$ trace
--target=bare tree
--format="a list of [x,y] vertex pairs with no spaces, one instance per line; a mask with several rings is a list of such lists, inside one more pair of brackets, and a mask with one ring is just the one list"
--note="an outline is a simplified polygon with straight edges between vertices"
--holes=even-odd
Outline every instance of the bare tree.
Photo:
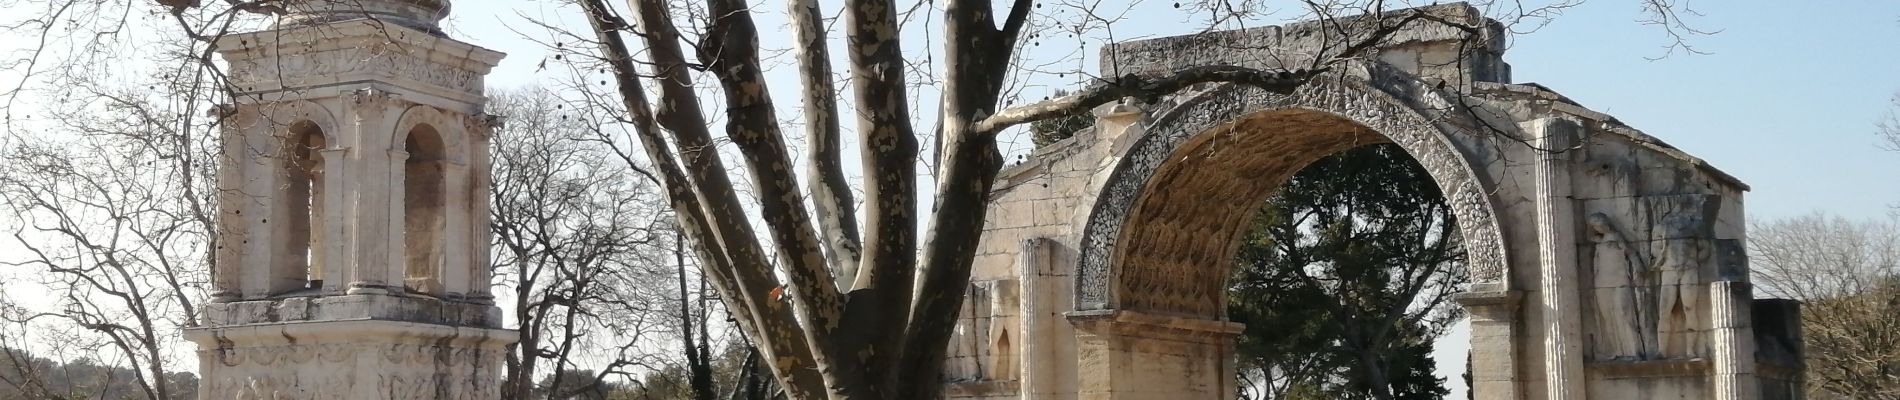
[[1900,94],[1896,94],[1890,100],[1890,107],[1887,113],[1877,125],[1877,132],[1886,141],[1885,145],[1888,150],[1900,151]]
[[1801,317],[1810,396],[1832,395],[1858,399],[1900,399],[1900,377],[1892,372],[1900,369],[1900,226],[1892,221],[1854,221],[1819,213],[1751,224],[1749,243],[1754,281],[1760,284],[1759,289],[1770,296],[1803,301]]
[[[250,2],[219,2],[191,8],[172,8],[141,0],[25,0],[7,2],[0,18],[0,69],[8,72],[0,87],[0,199],[1,248],[0,261],[11,276],[0,299],[0,342],[13,349],[4,356],[18,366],[30,352],[66,366],[54,371],[25,371],[13,385],[49,398],[130,398],[171,399],[195,397],[195,385],[177,379],[190,352],[180,344],[179,331],[194,322],[195,304],[206,296],[205,280],[215,266],[209,255],[218,244],[213,229],[217,191],[212,179],[217,145],[216,99],[228,97],[221,72],[210,56],[212,41],[226,32],[252,29],[262,20]],[[43,380],[66,375],[75,364],[131,371],[111,385],[50,385]]]
[[[641,371],[678,369],[680,381],[666,384],[684,387],[689,399],[706,400],[724,398],[743,376],[715,382],[715,371],[734,361],[715,359],[713,350],[729,332],[709,322],[723,319],[680,236],[639,162],[619,156],[612,138],[615,127],[601,123],[584,98],[571,101],[546,88],[492,91],[489,111],[508,120],[496,137],[492,219],[501,285],[511,288],[513,322],[521,338],[507,358],[505,398],[568,398],[593,393],[613,377],[639,380]],[[674,377],[647,373],[646,379]]]
[[52,299],[51,309],[6,313],[10,321],[42,335],[39,343],[86,347],[99,351],[79,358],[132,369],[146,399],[179,399],[196,388],[173,387],[168,373],[174,366],[178,331],[194,322],[195,302],[202,297],[213,240],[208,162],[214,143],[209,126],[182,115],[201,112],[194,99],[167,91],[150,92],[87,81],[72,81],[73,99],[48,107],[42,120],[54,135],[19,135],[0,155],[0,205],[22,220],[8,233],[9,244],[26,250],[19,258],[2,260],[6,266],[28,270],[36,282],[9,284],[22,290],[44,290]]
[[[670,246],[674,241],[649,183],[635,177],[602,147],[586,139],[594,129],[566,112],[566,101],[544,88],[493,92],[489,112],[509,118],[504,128],[495,136],[492,221],[499,276],[512,291],[514,324],[521,337],[508,354],[504,398],[524,398],[539,393],[555,399],[570,396],[559,389],[575,386],[562,381],[577,371],[588,370],[595,382],[652,367],[662,358],[646,342],[659,333],[678,328],[665,304],[672,288]],[[546,375],[549,387],[534,387]]]

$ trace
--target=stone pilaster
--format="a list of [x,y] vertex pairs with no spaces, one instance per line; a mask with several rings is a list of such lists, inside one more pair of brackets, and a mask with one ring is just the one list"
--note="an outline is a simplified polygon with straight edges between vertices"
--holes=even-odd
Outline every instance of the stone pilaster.
[[1020,352],[1023,360],[1019,375],[1021,398],[1026,399],[1039,398],[1038,394],[1056,390],[1051,383],[1056,379],[1052,376],[1055,371],[1036,363],[1051,363],[1053,354],[1049,350],[1053,347],[1050,321],[1042,317],[1040,313],[1057,307],[1047,301],[1055,280],[1043,275],[1042,271],[1049,263],[1052,240],[1045,238],[1032,238],[1021,241],[1018,257],[1022,323],[1022,343]]
[[[445,182],[446,203],[443,210],[447,214],[441,236],[436,239],[443,250],[434,276],[441,288],[441,294],[447,298],[460,300],[469,297],[473,283],[472,268],[445,268],[451,266],[472,265],[471,254],[486,251],[485,243],[477,244],[470,240],[471,233],[469,225],[472,218],[469,205],[473,196],[458,195],[468,192],[469,169],[466,164],[443,162],[442,166]],[[480,195],[486,197],[486,192]]]
[[1157,315],[1125,310],[1089,310],[1068,313],[1067,317],[1077,330],[1078,364],[1078,400],[1099,400],[1233,399],[1235,395],[1235,339],[1244,327],[1240,323]]
[[1537,136],[1533,143],[1536,156],[1534,165],[1536,220],[1540,267],[1539,293],[1543,319],[1542,336],[1543,342],[1546,394],[1550,400],[1579,400],[1587,398],[1584,375],[1578,285],[1578,265],[1576,251],[1576,229],[1568,157],[1578,137],[1580,127],[1574,122],[1559,118],[1545,118],[1527,122],[1525,131]]
[[344,293],[348,287],[350,273],[347,269],[348,257],[345,233],[350,221],[342,205],[349,200],[341,186],[346,184],[348,177],[348,151],[329,145],[317,152],[322,164],[322,171],[325,187],[316,201],[320,202],[319,214],[312,217],[318,221],[317,235],[319,239],[314,242],[311,250],[313,266],[321,266],[323,285],[320,293],[324,295],[339,295]]
[[1519,314],[1522,292],[1505,290],[1502,284],[1491,283],[1487,284],[1475,284],[1466,292],[1455,295],[1454,299],[1468,311],[1470,319],[1470,373],[1472,378],[1470,390],[1480,399],[1521,399],[1521,392],[1518,387],[1516,343],[1521,338],[1514,332],[1520,319]]
[[1719,399],[1752,400],[1760,398],[1760,384],[1756,375],[1755,343],[1752,329],[1752,292],[1750,283],[1733,281],[1715,281],[1710,284],[1713,386],[1713,394]]

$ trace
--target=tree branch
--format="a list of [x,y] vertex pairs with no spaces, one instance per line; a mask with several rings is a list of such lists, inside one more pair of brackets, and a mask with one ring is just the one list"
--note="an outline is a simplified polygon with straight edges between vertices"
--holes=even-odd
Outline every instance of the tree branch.
[[841,133],[835,87],[832,80],[832,71],[822,17],[815,0],[791,0],[789,8],[791,24],[795,31],[795,51],[804,85],[803,98],[806,137],[808,149],[806,175],[811,187],[811,199],[829,255],[828,259],[842,290],[849,290],[858,273],[858,263],[862,253],[852,195],[843,171],[840,147]]
[[1219,82],[1232,83],[1257,87],[1275,93],[1290,93],[1314,77],[1327,71],[1326,68],[1295,71],[1267,71],[1231,65],[1212,65],[1186,68],[1173,72],[1167,77],[1154,78],[1133,74],[1102,82],[1069,95],[1033,104],[1003,110],[978,122],[975,129],[979,131],[998,131],[1016,125],[1079,112],[1126,97],[1151,98],[1175,92],[1197,84]]
[[[695,132],[692,128],[704,129],[703,116],[698,115],[696,99],[681,67],[684,58],[677,44],[677,34],[666,19],[666,5],[660,0],[640,0],[632,6],[640,12],[650,31],[645,36],[659,64],[665,106],[660,108],[660,115],[653,115],[628,49],[619,31],[630,26],[600,0],[581,0],[597,35],[601,38],[601,49],[611,66],[621,96],[648,157],[660,174],[681,227],[694,239],[694,249],[728,303],[730,311],[748,336],[767,338],[763,351],[775,358],[812,359],[812,351],[790,309],[782,300],[768,296],[777,283],[743,219],[732,220],[732,214],[739,212],[730,184],[716,158],[716,152],[698,152],[692,159],[697,174],[716,176],[699,182],[719,185],[714,193],[707,193],[686,175],[675,161],[656,125],[666,125],[678,137],[691,137],[699,140],[682,140],[681,146],[708,143],[703,130]],[[776,376],[795,398],[818,398],[823,392],[823,380],[816,369],[791,363],[771,363]],[[703,193],[708,201],[721,201],[725,221],[719,221],[700,200]]]

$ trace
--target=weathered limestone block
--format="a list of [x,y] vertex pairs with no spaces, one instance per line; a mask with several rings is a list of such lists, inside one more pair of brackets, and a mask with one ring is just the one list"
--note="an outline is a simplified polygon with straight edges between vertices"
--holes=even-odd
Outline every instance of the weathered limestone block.
[[[1132,73],[1171,70],[1200,65],[1238,65],[1259,68],[1298,68],[1309,65],[1318,57],[1333,57],[1340,49],[1338,31],[1343,30],[1360,37],[1376,28],[1375,19],[1359,17],[1323,22],[1308,22],[1235,30],[1207,32],[1194,35],[1117,43],[1103,49],[1100,68],[1107,77]],[[1477,9],[1461,3],[1418,8],[1450,21],[1481,26],[1481,33],[1476,36],[1443,24],[1415,24],[1392,35],[1374,52],[1378,59],[1411,74],[1462,83],[1479,81],[1508,83],[1510,68],[1502,60],[1504,33],[1502,25],[1484,18]],[[1414,10],[1388,12],[1395,17]]]
[[515,340],[513,330],[457,327],[396,321],[358,320],[260,324],[188,331],[187,338],[199,345],[201,390],[208,398],[263,399],[492,399],[498,394],[498,378],[505,345]]
[[1235,372],[1233,353],[1233,338],[1243,329],[1238,323],[1159,316],[1127,311],[1076,311],[1066,315],[1077,328],[1078,398],[1087,400],[1168,399],[1196,398],[1203,399],[1230,399],[1234,396]]
[[215,47],[230,65],[231,80],[242,94],[219,115],[226,120],[219,176],[221,211],[214,296],[185,336],[199,346],[201,396],[211,399],[498,399],[503,347],[516,341],[515,331],[503,329],[491,294],[488,217],[489,140],[498,120],[483,114],[483,77],[504,55],[445,37],[435,24],[448,12],[446,0],[359,0],[349,2],[293,1],[274,30],[224,35]]

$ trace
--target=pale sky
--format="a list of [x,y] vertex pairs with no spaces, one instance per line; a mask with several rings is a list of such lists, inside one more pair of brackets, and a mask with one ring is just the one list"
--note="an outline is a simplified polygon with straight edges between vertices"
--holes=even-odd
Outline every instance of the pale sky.
[[[1688,38],[1693,46],[1710,54],[1662,56],[1669,39],[1656,27],[1639,24],[1641,2],[1633,0],[1590,0],[1535,32],[1515,37],[1505,59],[1513,65],[1515,81],[1539,83],[1701,158],[1753,186],[1745,201],[1750,218],[1778,218],[1821,210],[1852,218],[1885,218],[1900,198],[1900,153],[1880,149],[1875,126],[1892,108],[1889,99],[1900,87],[1900,48],[1891,42],[1900,35],[1900,2],[1859,1],[1826,3],[1748,0],[1691,3],[1703,16],[1690,18],[1694,26],[1719,33]],[[519,16],[571,19],[572,11],[553,1],[459,0],[448,31],[457,38],[511,54],[489,78],[491,87],[517,87],[558,77],[559,72],[536,74],[534,68],[549,53],[515,31],[543,37],[546,33],[523,22]],[[1191,33],[1200,27],[1182,13],[1169,8],[1170,1],[1148,1],[1115,26],[1116,38],[1135,38]],[[1462,390],[1456,375],[1463,368],[1463,331],[1445,339],[1440,351],[1441,373]],[[789,36],[775,15],[760,21],[767,39],[780,41]],[[1078,79],[1072,75],[1035,81],[1053,86],[1074,86]],[[780,99],[789,101],[796,88],[781,80]],[[22,37],[0,37],[0,48],[21,45]],[[763,10],[781,10],[783,1],[763,1]],[[0,259],[19,249],[0,244]],[[1040,51],[1044,58],[1062,58],[1067,53]],[[940,46],[914,42],[908,47]],[[1094,54],[1093,44],[1083,54]]]

